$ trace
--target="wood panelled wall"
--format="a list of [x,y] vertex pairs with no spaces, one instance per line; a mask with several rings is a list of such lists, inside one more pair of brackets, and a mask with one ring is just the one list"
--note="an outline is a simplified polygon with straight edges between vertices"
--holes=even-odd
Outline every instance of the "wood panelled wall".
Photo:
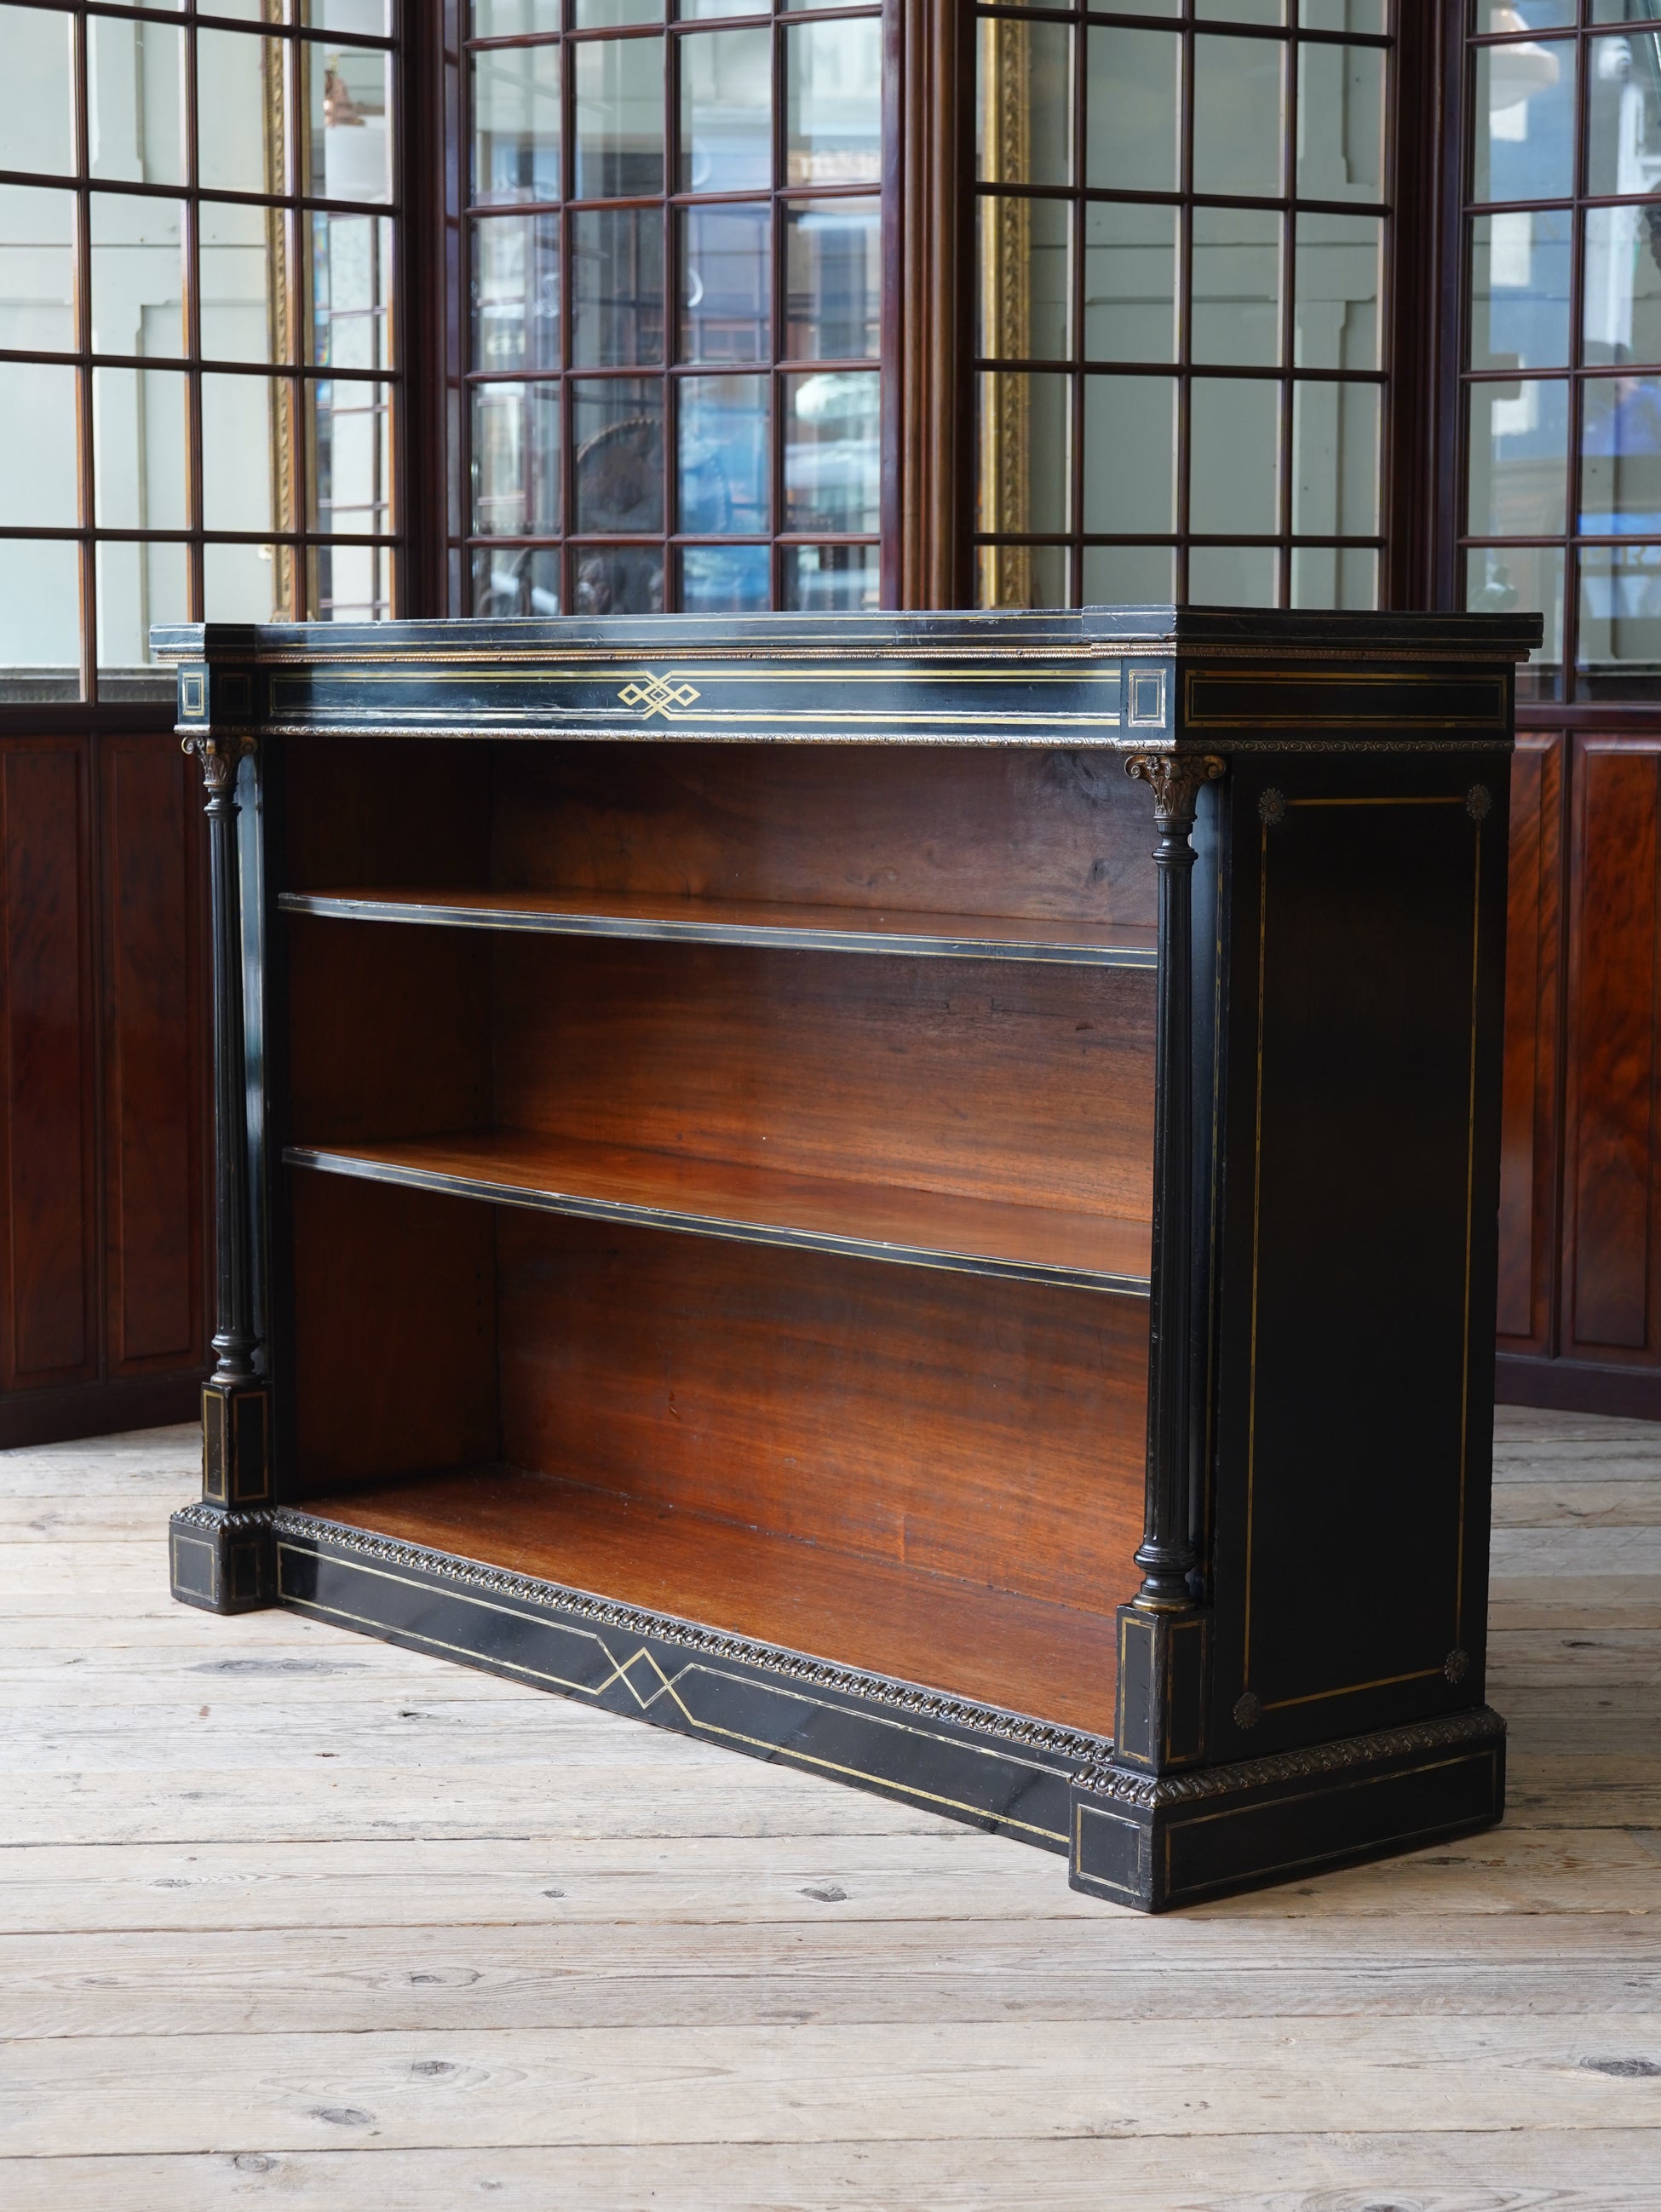
[[192,1413],[207,1359],[204,1259],[208,1212],[202,843],[199,790],[170,730],[149,732],[0,735],[0,1447],[185,1418]]

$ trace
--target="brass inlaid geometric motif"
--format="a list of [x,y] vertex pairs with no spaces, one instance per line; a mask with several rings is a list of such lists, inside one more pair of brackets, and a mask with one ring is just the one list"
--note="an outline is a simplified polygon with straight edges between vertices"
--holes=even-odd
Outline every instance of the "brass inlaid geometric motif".
[[649,674],[642,681],[632,682],[617,695],[624,705],[642,708],[646,720],[659,712],[666,712],[670,708],[691,706],[701,696],[700,692],[687,682],[674,685],[666,676]]

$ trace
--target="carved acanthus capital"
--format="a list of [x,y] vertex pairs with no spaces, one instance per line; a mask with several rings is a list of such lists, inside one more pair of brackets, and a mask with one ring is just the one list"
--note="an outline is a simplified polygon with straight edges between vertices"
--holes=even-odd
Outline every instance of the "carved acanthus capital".
[[1126,773],[1131,779],[1147,781],[1153,793],[1156,823],[1191,823],[1198,791],[1204,783],[1221,778],[1226,774],[1226,762],[1217,756],[1179,755],[1162,752],[1134,752],[1126,758]]
[[210,799],[222,798],[234,789],[240,761],[256,751],[256,739],[252,733],[206,734],[192,732],[181,738],[181,750],[196,757],[201,768],[204,787]]

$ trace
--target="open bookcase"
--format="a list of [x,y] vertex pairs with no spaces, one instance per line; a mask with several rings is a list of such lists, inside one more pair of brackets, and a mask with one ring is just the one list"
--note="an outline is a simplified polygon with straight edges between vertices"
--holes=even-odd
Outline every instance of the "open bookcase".
[[278,1602],[1064,1850],[1077,1886],[1153,1908],[1497,1819],[1504,1737],[1481,1700],[1510,674],[1531,624],[1505,618],[1247,616],[1163,609],[1077,614],[412,624],[159,632],[180,668],[180,728],[207,781],[215,900],[220,1325],[205,1407],[204,1498],[173,1520],[175,1594],[220,1611]]

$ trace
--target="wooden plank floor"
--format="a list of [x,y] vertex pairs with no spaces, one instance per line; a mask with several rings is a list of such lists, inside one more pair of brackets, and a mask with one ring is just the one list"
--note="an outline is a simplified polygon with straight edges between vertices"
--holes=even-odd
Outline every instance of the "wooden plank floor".
[[1070,1894],[1060,1862],[922,1815],[276,1612],[220,1621],[167,1600],[163,1522],[194,1486],[195,1432],[180,1429],[0,1455],[0,2204],[10,2212],[185,2212],[266,2204],[338,2212],[852,2212],[1138,2207],[1138,2212],[1495,2212],[1661,2207],[1661,1428],[1543,1413],[1501,1414],[1492,1698],[1512,1722],[1512,1810],[1505,1828],[1467,1844],[1153,1922]]

